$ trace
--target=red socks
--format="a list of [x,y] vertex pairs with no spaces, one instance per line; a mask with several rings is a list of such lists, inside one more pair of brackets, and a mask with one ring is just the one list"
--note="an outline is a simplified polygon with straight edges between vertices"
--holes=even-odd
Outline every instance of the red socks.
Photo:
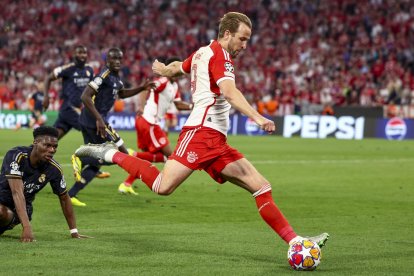
[[[260,190],[253,194],[259,212],[264,221],[284,240],[288,243],[297,236],[288,222],[274,202],[272,197],[270,184],[268,184],[263,186]],[[131,177],[139,178],[152,190],[158,194],[158,191],[162,176],[157,168],[149,162],[121,152],[118,152],[113,156],[112,161],[117,164],[129,173]]]
[[137,158],[121,152],[116,152],[112,159],[113,162],[117,164],[126,171],[130,174],[130,177],[139,178],[152,190],[154,182],[157,178],[160,173],[158,169],[148,161]]
[[145,152],[136,152],[134,155],[139,158],[145,160],[146,160],[153,163],[158,163],[165,162],[164,155],[160,152],[155,153]]
[[255,198],[257,207],[261,216],[266,223],[284,240],[288,243],[297,236],[288,222],[274,202],[272,197],[271,192],[270,184],[264,186],[257,192],[253,195]]

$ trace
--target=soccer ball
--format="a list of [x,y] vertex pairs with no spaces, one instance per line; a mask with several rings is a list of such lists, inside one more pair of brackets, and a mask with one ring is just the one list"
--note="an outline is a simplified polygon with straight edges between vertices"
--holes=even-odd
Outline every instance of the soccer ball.
[[321,250],[319,246],[314,242],[305,238],[304,240],[298,241],[290,245],[288,251],[287,255],[289,263],[292,268],[296,270],[315,270],[320,263],[321,259]]

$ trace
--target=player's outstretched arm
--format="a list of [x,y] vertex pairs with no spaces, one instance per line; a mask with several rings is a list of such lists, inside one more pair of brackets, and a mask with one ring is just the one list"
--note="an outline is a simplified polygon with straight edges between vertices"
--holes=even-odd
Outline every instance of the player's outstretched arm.
[[91,238],[91,237],[84,235],[79,234],[79,233],[76,226],[76,220],[71,201],[69,195],[65,193],[61,195],[60,194],[59,198],[62,210],[68,224],[72,238]]
[[178,61],[175,61],[167,65],[163,64],[165,63],[160,62],[156,59],[153,63],[152,67],[153,73],[159,75],[170,78],[170,77],[179,76],[183,74],[181,70],[181,68],[182,62]]
[[192,110],[193,106],[193,105],[194,104],[183,101],[174,101],[174,103],[177,109],[180,110]]
[[155,88],[155,83],[147,79],[143,81],[142,82],[138,87],[132,88],[124,88],[118,92],[118,96],[121,98],[126,98],[131,97],[139,93],[142,93],[150,90]]
[[269,133],[274,132],[276,128],[274,122],[264,117],[257,112],[247,101],[241,92],[236,86],[234,80],[224,80],[219,83],[219,87],[221,91],[226,99],[232,106],[234,108],[256,122],[260,127],[260,128]]
[[18,178],[11,178],[13,179],[8,179],[8,181],[12,194],[13,199],[18,217],[23,227],[23,228],[20,240],[22,242],[31,242],[35,241],[31,226],[27,212],[26,207],[26,202],[23,189],[24,185],[22,179]]
[[42,104],[42,105],[45,112],[48,108],[49,104],[49,91],[51,82],[57,79],[53,72],[49,74],[44,81],[44,86],[43,84],[44,89],[43,94],[44,94],[44,98]]
[[136,111],[136,115],[141,116],[143,114],[145,106],[147,101],[148,95],[150,91],[145,91],[139,94],[138,95],[138,107]]

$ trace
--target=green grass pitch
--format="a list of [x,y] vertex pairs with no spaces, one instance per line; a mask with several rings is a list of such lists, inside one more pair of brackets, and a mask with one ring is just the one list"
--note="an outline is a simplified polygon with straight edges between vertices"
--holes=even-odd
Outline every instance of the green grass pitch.
[[[250,194],[231,184],[218,185],[204,171],[196,172],[169,197],[156,196],[141,183],[134,183],[139,196],[122,196],[117,193],[117,187],[126,176],[125,172],[116,166],[103,167],[113,175],[107,179],[94,179],[78,197],[89,205],[84,208],[75,207],[78,227],[82,234],[91,235],[95,239],[77,240],[71,239],[56,196],[52,194],[49,186],[39,193],[34,203],[33,231],[38,242],[29,244],[18,243],[21,230],[20,225],[0,237],[0,275],[291,275],[298,272],[291,270],[286,259],[287,246],[261,219]],[[322,262],[314,273],[325,275],[408,275],[414,272],[414,141],[393,141],[366,139],[358,141],[301,139],[297,138],[230,136],[229,143],[240,150],[272,184],[274,199],[299,235],[315,235],[325,231],[331,233],[331,239],[323,250]],[[61,140],[55,159],[63,166],[69,188],[74,184],[69,156],[82,143],[81,133],[74,131]],[[0,151],[1,161],[7,149],[17,145],[29,145],[32,141],[31,130],[12,131],[0,130],[1,146]],[[129,147],[135,147],[135,132],[120,132]],[[174,145],[178,135],[171,135],[171,140]]]

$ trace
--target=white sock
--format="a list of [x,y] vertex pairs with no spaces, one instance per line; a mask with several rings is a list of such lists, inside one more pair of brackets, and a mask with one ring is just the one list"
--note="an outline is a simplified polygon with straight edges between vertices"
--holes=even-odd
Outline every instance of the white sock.
[[109,149],[106,153],[105,152],[104,159],[106,162],[113,163],[112,159],[116,152],[118,152],[118,150],[114,149]]

